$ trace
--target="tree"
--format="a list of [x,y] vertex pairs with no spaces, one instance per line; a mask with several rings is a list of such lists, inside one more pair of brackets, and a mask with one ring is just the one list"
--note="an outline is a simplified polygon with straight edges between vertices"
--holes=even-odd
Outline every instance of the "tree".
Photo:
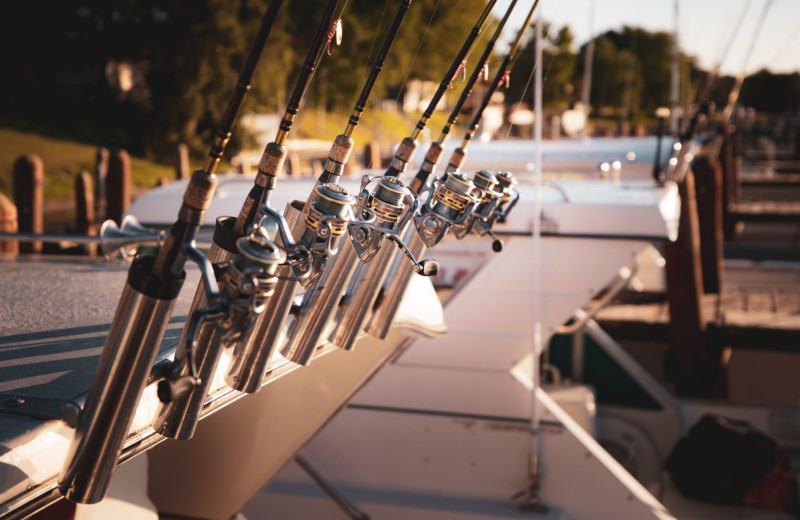
[[[577,57],[573,49],[574,37],[569,27],[565,26],[555,32],[549,23],[544,22],[543,26],[544,44],[542,54],[543,92],[543,106],[565,110],[574,101],[575,89],[573,80]],[[533,25],[529,30],[531,34],[520,51],[510,75],[512,79],[507,94],[507,99],[510,103],[531,100],[533,89],[532,75],[535,64],[536,41]]]
[[[77,139],[167,158],[178,142],[185,142],[197,154],[206,152],[269,0],[83,0],[50,4],[44,17],[41,5],[33,2],[13,2],[6,18],[14,21],[2,35],[6,49],[14,49],[7,64],[14,75],[0,101],[6,119],[26,120]],[[465,0],[457,3],[432,0],[416,0],[411,6],[372,97],[384,97],[389,90],[397,90],[409,76],[439,81],[485,5],[485,0]],[[344,43],[329,56],[325,56],[308,93],[308,104],[322,104],[325,108],[350,109],[394,13],[393,3],[368,0],[343,1]],[[269,39],[243,111],[283,111],[325,4],[317,0],[294,0],[285,4]],[[228,148],[233,152],[238,144],[233,141]],[[233,137],[239,140],[242,131],[236,130]]]

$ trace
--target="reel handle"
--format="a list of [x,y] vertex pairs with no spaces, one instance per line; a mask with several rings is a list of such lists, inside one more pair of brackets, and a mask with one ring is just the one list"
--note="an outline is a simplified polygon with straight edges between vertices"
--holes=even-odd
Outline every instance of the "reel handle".
[[425,259],[421,261],[417,261],[413,254],[401,239],[395,235],[389,234],[386,237],[397,245],[410,260],[413,263],[415,272],[423,276],[434,276],[438,274],[439,264],[435,259]]

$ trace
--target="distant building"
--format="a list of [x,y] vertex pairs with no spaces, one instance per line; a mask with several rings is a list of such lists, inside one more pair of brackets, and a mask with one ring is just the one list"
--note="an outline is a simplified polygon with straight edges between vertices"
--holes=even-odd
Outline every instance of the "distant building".
[[[421,112],[425,110],[433,97],[439,85],[435,82],[412,79],[407,82],[404,92],[402,94],[402,110],[405,112]],[[443,95],[436,107],[436,111],[441,111],[448,110],[448,103]]]

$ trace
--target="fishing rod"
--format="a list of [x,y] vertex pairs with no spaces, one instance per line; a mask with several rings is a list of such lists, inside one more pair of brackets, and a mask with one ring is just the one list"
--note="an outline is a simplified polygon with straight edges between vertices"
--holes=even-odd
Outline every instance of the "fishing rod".
[[[501,199],[495,196],[494,186],[498,183],[492,174],[478,176],[479,187],[465,175],[458,171],[465,158],[466,146],[476,131],[482,114],[499,85],[506,81],[520,46],[522,36],[525,32],[539,4],[539,0],[535,0],[532,5],[527,17],[510,50],[498,70],[469,126],[467,137],[462,146],[453,152],[453,157],[460,157],[458,168],[453,169],[452,158],[442,178],[434,178],[428,191],[428,196],[418,215],[414,217],[415,227],[426,247],[430,248],[438,244],[452,228],[456,237],[461,239],[472,230],[476,220],[484,220],[493,213]],[[420,189],[427,185],[430,173],[421,169],[414,183]],[[495,252],[500,252],[503,246],[501,241],[493,235],[492,247]]]
[[[411,0],[403,0],[400,4],[381,46],[373,62],[370,72],[367,77],[356,101],[345,128],[343,132],[335,138],[317,184],[334,183],[338,182],[343,173],[345,165],[348,161],[354,145],[352,134],[359,123],[367,102],[379,75],[383,68],[386,58],[399,30],[401,24],[411,4]],[[314,196],[314,189],[310,197]],[[310,198],[309,203],[313,202]]]
[[96,503],[105,496],[131,424],[132,418],[146,385],[176,299],[185,279],[184,265],[187,259],[197,260],[203,256],[195,247],[194,240],[212,196],[216,182],[215,170],[229,140],[238,111],[249,89],[256,64],[276,19],[283,0],[274,0],[268,8],[221,122],[203,169],[195,171],[190,179],[176,220],[157,255],[139,255],[131,264],[126,285],[119,301],[95,376],[59,479],[59,490],[69,500],[81,503]]
[[507,10],[499,23],[472,73],[469,77],[444,126],[438,139],[431,144],[426,154],[422,164],[414,180],[410,183],[410,187],[417,193],[421,192],[431,174],[434,172],[443,152],[443,144],[457,120],[463,106],[467,99],[472,93],[473,88],[479,77],[484,74],[488,77],[488,64],[496,43],[518,0],[512,0]]
[[[347,282],[356,263],[351,246],[343,235],[351,232],[352,226],[371,229],[379,211],[356,199],[335,183],[341,177],[353,147],[353,134],[404,17],[411,4],[411,0],[404,0],[400,5],[354,107],[344,131],[334,140],[322,173],[306,202],[291,201],[281,217],[264,203],[261,207],[266,217],[276,222],[282,237],[302,236],[301,241],[312,255],[312,262],[304,268],[305,278],[291,277],[289,271],[302,266],[302,262],[283,266],[285,275],[278,283],[264,315],[258,322],[251,337],[234,351],[234,360],[227,373],[226,380],[231,387],[242,392],[254,392],[260,387],[274,351],[284,336],[288,339],[281,353],[289,360],[302,365],[310,363],[322,332],[336,308],[341,285]],[[296,294],[301,285],[307,290],[288,331],[283,331]],[[319,226],[320,216],[326,211],[333,224],[330,228]],[[322,247],[316,242],[327,240],[327,246]]]
[[746,15],[753,0],[748,0],[740,14],[728,41],[723,50],[722,54],[715,63],[711,71],[707,72],[702,88],[697,92],[696,100],[698,103],[704,100],[710,91],[713,84],[717,79],[722,65],[727,57],[736,39],[736,36],[741,28]]
[[[482,187],[478,187],[473,181],[453,167],[452,159],[442,178],[433,178],[427,198],[418,215],[413,218],[417,232],[427,248],[433,247],[440,242],[452,227],[457,238],[461,239],[471,231],[476,220],[487,218],[494,210],[500,201],[495,195],[496,180],[491,174],[479,176],[478,181]],[[537,0],[532,5],[527,17],[512,46],[498,70],[469,126],[467,136],[471,139],[478,127],[478,123],[494,92],[507,78],[520,46],[522,36],[525,32],[539,4]],[[415,185],[422,189],[427,186],[430,173],[421,169],[415,181]],[[454,157],[461,157],[461,165],[465,157],[467,138],[464,144],[452,153]],[[495,252],[502,251],[502,241],[494,237],[492,247]]]
[[522,39],[530,24],[533,16],[541,0],[535,0],[508,53],[499,67],[494,79],[489,83],[487,93],[485,94],[481,104],[469,124],[468,128],[461,145],[453,151],[446,170],[447,174],[457,171],[462,167],[466,157],[467,151],[467,147],[478,129],[480,120],[492,97],[499,87],[507,81],[510,76],[511,69],[518,56]]
[[[289,360],[299,364],[308,364],[334,314],[338,310],[341,296],[360,262],[368,262],[374,257],[384,238],[390,236],[400,248],[405,246],[396,234],[409,220],[418,206],[417,195],[407,189],[399,179],[391,178],[392,182],[380,178],[371,191],[367,188],[373,184],[374,177],[364,175],[355,207],[362,208],[364,215],[348,224],[349,243],[344,243],[337,254],[328,260],[328,264],[314,284],[307,288],[302,301],[286,333],[287,341],[281,352]],[[334,141],[323,172],[316,184],[335,182],[340,178],[353,146],[352,134],[364,109],[366,102],[410,4],[410,0],[403,0],[387,33],[345,129]],[[418,262],[412,257],[416,270],[430,275],[438,269],[438,265],[431,261]],[[316,189],[306,204],[307,208],[315,202]],[[371,219],[366,221],[363,216]]]
[[[395,229],[392,233],[380,233],[372,237],[363,232],[354,242],[362,260],[368,256],[376,256],[369,264],[360,266],[344,298],[336,328],[329,338],[331,343],[346,350],[352,349],[371,312],[379,295],[382,283],[392,269],[407,269],[409,277],[413,273],[430,276],[438,273],[438,263],[431,259],[417,262],[424,251],[416,252],[408,242],[410,237],[406,235],[405,241],[401,236],[410,226],[405,218],[385,219],[383,227]],[[406,169],[408,161],[417,148],[417,137],[425,126],[446,89],[464,66],[465,56],[470,52],[495,2],[489,2],[444,77],[411,135],[401,142],[389,168],[376,187],[376,194],[392,194],[393,200],[399,201],[406,196],[405,187],[399,180],[399,176]],[[455,123],[458,113],[484,67],[495,43],[516,2],[514,0],[509,7],[464,89],[449,119],[449,126]],[[433,144],[426,157],[426,164],[422,167],[433,169],[438,158],[431,155],[436,153],[449,132],[447,126],[437,144]],[[384,238],[392,239],[401,251],[396,251],[392,248],[379,248]],[[413,268],[401,264],[404,256],[412,260]],[[409,192],[413,194],[419,193],[419,189],[414,189],[412,180]],[[410,216],[416,213],[418,205],[417,200]],[[379,220],[383,214],[377,213]]]
[[418,121],[410,136],[403,139],[396,150],[389,167],[385,173],[386,176],[400,177],[405,171],[418,146],[417,139],[429,120],[442,97],[452,82],[464,66],[465,59],[471,50],[476,40],[481,33],[486,23],[490,13],[497,0],[489,0],[486,6],[457,54],[450,67],[431,99],[423,114]]
[[[445,173],[445,179],[431,188],[427,203],[428,209],[422,208],[427,216],[415,215],[416,232],[410,228],[404,236],[412,255],[419,257],[423,255],[429,244],[435,244],[444,237],[450,224],[454,222],[458,225],[466,222],[467,217],[479,203],[473,196],[475,185],[458,171],[463,164],[466,154],[466,149],[476,130],[481,117],[495,91],[506,81],[519,50],[522,39],[541,0],[535,0],[509,52],[504,58],[481,103],[471,122],[461,146],[453,151]],[[371,335],[384,339],[387,334],[402,299],[412,272],[400,265],[396,265],[396,261],[391,276],[382,282],[382,292],[377,298],[367,330]],[[427,183],[427,178],[423,180],[419,174],[412,182],[412,187],[422,190]],[[493,246],[496,250],[499,242],[495,239]]]
[[[226,316],[215,315],[209,310],[219,306],[219,298],[203,279],[198,285],[173,363],[166,372],[163,381],[159,383],[160,397],[164,403],[153,423],[153,428],[163,436],[183,440],[191,438],[197,426],[210,385],[225,348],[241,349],[243,343],[256,344],[264,332],[259,326],[275,301],[274,294],[286,276],[303,276],[278,269],[269,280],[262,280],[262,285],[269,285],[269,299],[265,295],[257,307],[258,311],[249,316],[250,321],[239,319],[246,332],[235,337],[219,328]],[[219,217],[216,221],[213,241],[208,254],[208,262],[222,273],[225,268],[243,271],[235,266],[240,250],[240,240],[260,225],[260,205],[266,203],[287,155],[285,144],[303,97],[326,48],[340,0],[329,0],[315,33],[274,140],[265,146],[254,183],[237,217],[229,216]],[[291,240],[280,244],[286,253],[279,263],[283,264],[289,259],[309,259],[307,252]],[[222,277],[230,283],[224,292],[232,296],[241,291],[236,286],[246,283],[243,278]]]
[[[742,70],[737,76],[727,98],[726,104],[722,111],[722,119],[721,124],[723,129],[706,149],[709,157],[717,157],[730,124],[734,108],[738,100],[742,85],[745,78],[745,71],[758,37],[763,27],[763,24],[774,0],[768,0],[764,6],[742,63]],[[682,182],[689,170],[691,161],[694,156],[690,150],[689,143],[696,137],[700,123],[705,121],[709,118],[711,110],[711,102],[707,99],[702,99],[699,108],[693,116],[688,129],[680,139],[680,149],[670,178],[677,182]],[[710,89],[712,83],[707,83],[706,90]],[[716,79],[716,71],[719,67],[715,67],[714,79]]]

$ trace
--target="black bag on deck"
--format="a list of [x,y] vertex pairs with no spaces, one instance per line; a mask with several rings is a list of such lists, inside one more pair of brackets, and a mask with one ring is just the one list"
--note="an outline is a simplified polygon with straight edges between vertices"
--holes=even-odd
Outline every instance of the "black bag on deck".
[[731,505],[741,504],[747,490],[760,484],[775,462],[776,445],[774,441],[745,421],[735,420],[718,415],[706,414],[691,428],[688,435],[679,440],[666,462],[666,467],[680,491],[689,498]]

